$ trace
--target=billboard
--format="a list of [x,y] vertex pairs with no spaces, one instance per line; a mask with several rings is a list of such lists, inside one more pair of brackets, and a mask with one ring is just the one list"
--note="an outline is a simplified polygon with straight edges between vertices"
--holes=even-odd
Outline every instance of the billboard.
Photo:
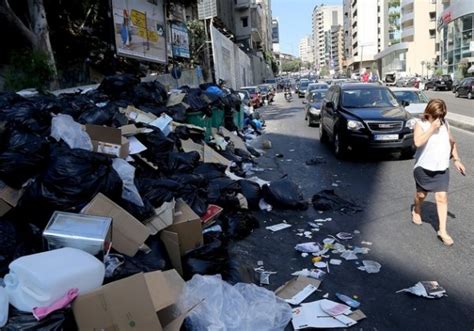
[[163,4],[163,0],[112,0],[115,42],[116,46],[117,54],[120,55],[158,63],[167,63],[167,57],[164,8]]
[[188,58],[190,57],[189,44],[189,37],[188,30],[186,24],[179,22],[172,22],[170,28],[171,26],[171,37],[172,53],[173,57],[179,57]]

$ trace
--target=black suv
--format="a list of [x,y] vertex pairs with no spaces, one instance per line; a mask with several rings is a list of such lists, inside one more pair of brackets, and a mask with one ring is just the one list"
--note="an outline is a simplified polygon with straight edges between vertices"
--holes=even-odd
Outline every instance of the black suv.
[[403,158],[412,158],[415,151],[413,144],[413,131],[416,121],[404,108],[409,103],[403,102],[401,106],[391,91],[386,87],[374,84],[354,83],[349,83],[338,86],[332,86],[328,91],[322,105],[319,133],[321,142],[333,142],[334,152],[338,158],[344,158],[349,150],[354,150],[358,148],[371,149],[388,149],[401,150]]
[[425,83],[424,89],[426,90],[433,89],[434,91],[443,90],[452,90],[453,82],[450,75],[444,75],[440,76],[437,76],[433,77]]
[[469,99],[472,99],[474,96],[474,77],[467,77],[469,78],[464,78],[455,89],[455,97],[460,97],[465,96]]

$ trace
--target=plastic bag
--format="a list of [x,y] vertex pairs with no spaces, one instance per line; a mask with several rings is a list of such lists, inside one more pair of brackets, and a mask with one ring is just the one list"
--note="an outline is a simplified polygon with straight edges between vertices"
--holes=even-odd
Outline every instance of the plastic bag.
[[33,314],[29,313],[21,312],[11,307],[10,316],[8,322],[2,329],[2,331],[53,331],[72,330],[76,330],[77,328],[73,315],[71,310],[60,310],[52,313],[48,316],[40,321],[37,321]]
[[60,114],[60,115],[53,117],[52,121],[51,130],[51,136],[58,141],[62,140],[71,148],[78,148],[91,151],[93,148],[91,140],[89,136],[82,128],[80,124],[74,121],[72,117],[68,115],[64,115]]
[[197,165],[200,159],[200,154],[195,151],[190,152],[173,152],[169,154],[168,168],[171,173],[182,172],[191,172]]
[[237,212],[235,213],[229,214],[221,217],[222,221],[222,226],[227,236],[235,240],[241,240],[245,238],[252,233],[254,229],[259,228],[259,222],[252,214],[243,212]]
[[307,208],[307,204],[304,200],[303,195],[299,187],[295,183],[285,178],[276,181],[272,181],[269,185],[264,185],[262,189],[263,196],[266,202],[270,204],[275,208],[280,209],[303,209]]
[[123,186],[122,194],[122,198],[135,204],[141,207],[145,206],[144,205],[143,201],[136,187],[134,182],[135,172],[135,168],[126,161],[116,157],[113,161],[112,166],[118,174],[122,180]]
[[108,95],[109,97],[113,98],[117,98],[125,97],[133,92],[134,87],[140,83],[140,80],[134,76],[130,74],[124,74],[120,75],[116,75],[110,76],[105,77],[98,88],[99,91],[104,93]]
[[223,281],[220,276],[203,276],[197,275],[187,282],[178,304],[182,310],[186,310],[199,303],[190,313],[189,318],[192,324],[193,330],[200,331],[214,330],[225,331],[269,331],[284,330],[292,317],[292,312],[289,305],[267,289],[251,284],[240,283],[233,286]]
[[40,136],[22,131],[13,131],[8,136],[8,141],[4,147],[4,151],[0,153],[0,178],[8,185],[14,188],[18,189],[29,179],[35,176],[41,172],[46,164],[46,160],[48,152],[48,144],[46,140]]
[[49,133],[51,122],[51,113],[47,110],[38,108],[37,105],[30,101],[16,103],[8,108],[2,110],[0,114],[9,124],[26,131],[35,133],[44,136],[49,135]]
[[362,211],[362,208],[350,201],[344,199],[340,197],[336,194],[334,190],[322,190],[313,196],[312,199],[313,206],[316,210],[325,211],[337,211],[348,215],[352,215]]
[[155,80],[150,82],[143,82],[139,84],[133,88],[133,97],[134,95],[133,103],[137,106],[141,105],[139,104],[150,103],[160,105],[165,105],[168,99],[168,94],[166,89],[159,81]]
[[246,180],[240,180],[239,183],[241,189],[241,193],[244,195],[247,200],[249,207],[252,209],[258,210],[259,208],[259,202],[262,196],[261,188],[260,187],[257,183]]

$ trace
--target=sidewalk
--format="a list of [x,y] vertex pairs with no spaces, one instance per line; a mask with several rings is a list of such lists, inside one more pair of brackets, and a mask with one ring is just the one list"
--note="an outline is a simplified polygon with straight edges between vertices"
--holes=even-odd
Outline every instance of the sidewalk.
[[474,132],[474,118],[462,115],[456,114],[451,112],[447,114],[447,118],[450,124],[454,127],[472,132]]

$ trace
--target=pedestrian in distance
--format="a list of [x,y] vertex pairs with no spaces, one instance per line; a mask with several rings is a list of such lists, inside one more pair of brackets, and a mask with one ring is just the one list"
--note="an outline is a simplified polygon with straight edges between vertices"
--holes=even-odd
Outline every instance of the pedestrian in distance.
[[450,159],[453,159],[454,167],[463,175],[465,175],[465,168],[460,159],[456,143],[452,136],[448,122],[445,119],[447,112],[447,108],[445,102],[440,99],[432,99],[428,104],[423,115],[423,119],[417,121],[414,131],[414,141],[417,151],[415,157],[414,176],[416,184],[416,191],[414,207],[412,210],[412,222],[418,225],[422,225],[421,210],[421,206],[426,197],[429,192],[434,193],[436,203],[439,222],[438,238],[447,246],[453,245],[454,241],[447,231],[448,196]]

